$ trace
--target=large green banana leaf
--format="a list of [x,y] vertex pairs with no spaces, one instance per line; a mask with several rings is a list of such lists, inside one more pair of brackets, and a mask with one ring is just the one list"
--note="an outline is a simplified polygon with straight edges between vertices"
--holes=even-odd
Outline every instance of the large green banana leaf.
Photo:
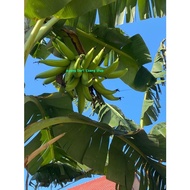
[[63,19],[71,18],[75,18],[84,14],[87,12],[91,11],[100,7],[108,4],[115,1],[116,0],[91,0],[90,2],[87,0],[83,0],[82,3],[82,7],[81,5],[81,1],[79,0],[57,0],[53,1],[49,0],[42,1],[38,0],[27,0],[25,4],[25,16],[31,19],[37,19],[46,18],[56,14],[56,17],[65,18]]
[[123,24],[126,16],[126,22],[133,22],[137,16],[137,11],[141,20],[150,18],[155,17],[162,17],[166,15],[166,0],[153,0],[149,1],[145,0],[105,0],[90,0],[92,1],[84,0],[82,2],[82,7],[80,0],[57,0],[52,2],[51,0],[39,1],[41,0],[27,0],[25,4],[25,16],[32,19],[38,19],[45,18],[49,17],[53,15],[62,19],[66,19],[75,18],[83,15],[91,11],[98,10],[98,17],[99,15],[100,24],[106,24],[110,27],[114,27],[116,25]]
[[167,14],[166,13],[166,0],[150,0],[152,1],[144,0],[126,0],[128,1],[123,0],[119,0],[105,6],[103,6],[98,9],[100,24],[108,24],[109,28],[118,25],[123,24],[126,19],[126,22],[134,22],[138,16],[138,14],[141,20],[142,20],[154,17],[162,17]]
[[141,127],[148,126],[146,125],[150,125],[154,122],[151,121],[157,121],[160,111],[161,106],[160,103],[160,97],[159,95],[161,92],[160,84],[164,85],[165,84],[166,66],[166,58],[164,52],[165,54],[166,49],[164,44],[165,40],[164,40],[161,42],[156,54],[151,72],[154,77],[157,78],[157,83],[153,85],[145,91],[144,99],[143,102],[141,118],[140,123]]
[[[105,123],[94,121],[77,113],[67,111],[63,112],[63,106],[57,110],[61,109],[59,117],[53,117],[52,108],[57,109],[56,98],[50,103],[49,100],[45,102],[44,100],[50,97],[54,97],[54,93],[50,95],[46,94],[38,97],[33,97],[36,103],[35,105],[40,111],[33,113],[29,112],[26,106],[26,112],[27,118],[25,130],[25,139],[26,143],[25,148],[25,156],[29,155],[43,144],[53,138],[64,133],[65,135],[47,149],[37,156],[29,163],[28,168],[29,173],[34,174],[43,166],[47,165],[52,161],[59,161],[67,164],[76,169],[76,175],[79,169],[84,168],[79,164],[84,164],[98,173],[106,175],[108,179],[114,181],[126,189],[130,189],[133,183],[135,172],[138,174],[141,182],[141,189],[149,187],[164,189],[166,175],[165,174],[165,167],[162,163],[158,162],[160,160],[165,161],[164,136],[163,134],[160,138],[160,132],[156,132],[156,127],[152,132],[151,136],[147,135],[144,130],[133,130],[127,132],[120,129],[122,128],[114,128]],[[118,109],[112,107],[112,111],[120,115],[120,119],[123,117],[121,112],[119,113]],[[41,115],[41,118],[35,117],[31,123],[29,115]],[[43,118],[41,113],[45,114],[45,118]],[[29,101],[25,101],[28,107]],[[159,183],[153,183],[158,180],[159,178]],[[123,124],[124,128],[129,126]],[[163,131],[158,127],[158,131]],[[66,106],[66,110],[68,110],[68,106]],[[111,108],[111,106],[107,106],[107,108]],[[102,117],[104,117],[105,111]],[[135,129],[135,127],[130,128]]]

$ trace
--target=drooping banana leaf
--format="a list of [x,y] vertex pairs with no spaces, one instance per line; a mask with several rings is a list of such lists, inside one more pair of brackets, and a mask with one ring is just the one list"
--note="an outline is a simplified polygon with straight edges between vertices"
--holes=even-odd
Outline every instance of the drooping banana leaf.
[[98,116],[100,118],[98,118],[100,122],[105,123],[114,128],[115,132],[116,135],[116,133],[119,135],[125,134],[127,132],[134,131],[138,129],[140,127],[131,120],[126,118],[122,111],[116,106],[115,105],[111,105],[107,103],[104,103],[106,104],[99,106],[98,104],[96,107],[94,111]]
[[[121,127],[114,128],[106,124],[107,121],[104,120],[105,123],[94,121],[77,113],[64,113],[64,116],[56,117],[51,118],[52,117],[51,112],[47,112],[48,106],[53,107],[58,107],[55,98],[51,98],[46,101],[42,101],[43,97],[42,95],[34,98],[40,106],[46,110],[46,117],[50,114],[50,118],[40,119],[34,122],[25,122],[28,124],[25,129],[25,138],[26,142],[25,149],[25,156],[29,155],[43,144],[63,133],[65,134],[62,138],[50,146],[44,151],[33,159],[28,165],[27,169],[31,174],[35,174],[41,167],[46,165],[53,161],[58,161],[69,164],[71,166],[76,168],[80,167],[78,163],[84,164],[101,174],[106,175],[108,179],[112,180],[121,185],[129,188],[133,182],[134,178],[129,176],[133,175],[138,171],[142,181],[145,177],[147,181],[156,180],[153,174],[150,176],[144,176],[145,170],[149,171],[149,167],[153,173],[157,172],[157,176],[162,180],[157,186],[161,187],[164,183],[165,179],[164,166],[160,163],[151,160],[153,159],[165,161],[164,144],[164,138],[160,138],[160,133],[156,133],[157,128],[156,127],[149,137],[143,130],[138,130],[132,131],[131,129],[137,129],[138,127],[133,121],[133,126],[129,131],[122,131]],[[115,107],[106,105],[111,111],[107,110],[108,113],[111,112],[116,115],[115,118],[120,123],[124,116],[122,112]],[[121,168],[122,166],[124,174],[116,172],[117,168]],[[57,97],[61,98],[58,93],[57,95],[43,95],[46,97]],[[116,154],[119,161],[123,156],[124,162],[118,162],[115,159]],[[124,176],[129,177],[128,181],[122,180]],[[121,124],[127,129],[129,123]],[[103,119],[107,111],[103,110],[102,119]],[[141,168],[144,163],[148,166],[147,168]],[[155,183],[147,183],[146,187]],[[160,141],[162,145],[160,148]]]
[[[149,139],[146,133],[142,130],[136,131],[125,135],[117,136],[112,128],[105,124],[96,122],[89,119],[76,113],[74,113],[64,117],[53,118],[35,123],[26,128],[27,135],[31,129],[29,128],[34,128],[33,133],[43,128],[44,130],[47,126],[50,130],[52,135],[56,136],[61,133],[65,133],[64,137],[63,137],[58,141],[57,146],[61,148],[66,154],[71,156],[75,160],[92,168],[100,173],[104,174],[104,169],[107,157],[108,151],[109,149],[109,159],[106,171],[107,178],[120,184],[126,186],[130,187],[133,182],[133,178],[128,178],[129,181],[123,180],[123,176],[127,176],[129,175],[128,171],[130,171],[130,176],[140,169],[141,165],[145,162],[148,166],[147,171],[149,171],[149,167],[153,168],[158,174],[160,178],[164,181],[165,179],[164,167],[161,163],[153,162],[152,159],[157,160],[158,158],[163,160],[165,159],[163,153],[161,156],[159,145],[152,140]],[[144,176],[144,168],[140,174]],[[156,170],[154,167],[154,163],[158,167]],[[120,169],[123,168],[120,172],[115,172]],[[147,177],[150,181],[150,176],[146,176]],[[114,135],[113,139],[109,137]],[[141,162],[137,165],[134,163]],[[158,186],[162,186],[161,182]],[[123,156],[123,161],[120,160]],[[56,152],[54,149],[54,155]],[[45,159],[48,155],[47,153]]]
[[[73,182],[71,181],[76,180],[85,174],[84,173],[84,172],[79,169],[77,169],[74,167],[70,165],[60,162],[53,162],[41,167],[33,176],[30,181],[29,185],[34,187],[36,188],[41,186],[45,187],[49,187],[52,182],[55,186],[59,185],[63,188],[68,182]],[[87,177],[87,174],[86,175]]]
[[157,78],[157,82],[145,91],[144,99],[142,109],[141,119],[140,123],[141,127],[142,127],[153,124],[152,123],[152,121],[157,121],[160,111],[161,106],[159,100],[160,100],[160,96],[159,95],[161,92],[160,84],[164,85],[165,84],[166,66],[166,57],[165,55],[166,51],[164,43],[166,41],[164,40],[161,42],[155,57],[153,66],[151,72],[154,77]]

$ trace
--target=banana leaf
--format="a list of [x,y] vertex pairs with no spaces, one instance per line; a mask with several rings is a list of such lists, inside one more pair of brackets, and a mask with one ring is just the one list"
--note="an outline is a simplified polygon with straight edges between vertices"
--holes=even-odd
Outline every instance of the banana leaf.
[[[166,57],[164,56],[165,51],[166,51],[164,43],[165,43],[165,39],[163,40],[162,40],[155,56],[155,57],[151,72],[154,77],[157,78],[157,82],[145,91],[144,99],[142,108],[142,112],[140,122],[141,127],[147,126],[152,124],[152,121],[157,121],[160,111],[161,107],[160,102],[160,98],[159,94],[161,93],[160,84],[160,82],[163,86],[165,84],[166,66]],[[161,79],[159,83],[159,78]]]
[[[25,128],[25,158],[45,143],[58,136],[59,135],[64,133],[65,135],[38,155],[29,163],[27,168],[28,172],[34,175],[39,171],[41,167],[46,165],[53,161],[59,161],[76,168],[81,168],[85,165],[100,174],[106,175],[108,179],[114,181],[120,185],[130,188],[133,183],[135,172],[140,172],[139,176],[140,180],[146,178],[147,181],[155,180],[156,176],[144,176],[145,170],[157,172],[157,176],[161,179],[161,182],[155,186],[160,188],[165,180],[165,170],[163,164],[157,162],[160,160],[165,161],[165,154],[164,137],[160,138],[160,133],[156,133],[157,127],[150,135],[146,134],[144,130],[137,130],[138,127],[134,128],[135,124],[133,121],[133,127],[130,128],[130,131],[122,131],[123,127],[114,128],[105,123],[94,121],[77,113],[71,112],[58,117],[51,118],[51,113],[52,112],[46,112],[46,118],[31,123],[29,122],[25,122],[28,124]],[[124,117],[123,113],[118,109],[107,105],[110,110],[120,118],[115,117],[118,121]],[[41,101],[42,96],[34,98],[41,100],[37,103],[47,110],[48,106],[53,106],[53,102],[49,101],[45,102]],[[120,172],[116,172],[118,168],[123,168],[124,175]],[[140,168],[144,162],[149,168]],[[121,125],[128,128],[130,123],[125,123]],[[146,187],[150,186],[152,184],[147,182]],[[124,162],[119,161],[119,164],[116,160],[121,160],[122,157]],[[127,181],[123,178],[124,176],[129,180]],[[47,113],[50,114],[49,120]],[[117,154],[118,159],[114,158]],[[58,106],[55,101],[55,107]],[[105,110],[102,119],[104,118]]]
[[112,2],[114,2],[114,0],[94,0],[89,3],[89,1],[87,0],[83,0],[82,4],[84,5],[82,7],[81,5],[81,1],[79,0],[57,0],[52,2],[51,0],[40,1],[38,0],[28,0],[25,5],[25,12],[24,10],[25,15],[27,18],[36,19],[46,18],[51,16],[54,15],[62,19],[75,18],[95,9],[96,9],[104,5],[106,5]]

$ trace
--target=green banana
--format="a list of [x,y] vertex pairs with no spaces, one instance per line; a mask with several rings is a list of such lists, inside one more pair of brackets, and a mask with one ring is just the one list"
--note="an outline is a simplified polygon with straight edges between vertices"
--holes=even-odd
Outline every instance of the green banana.
[[111,73],[106,76],[106,78],[110,79],[115,78],[119,78],[123,76],[127,73],[128,69],[128,68],[123,69],[125,70],[118,70]]
[[[97,65],[96,70],[97,72],[95,72],[94,73],[95,76],[98,76],[107,77],[107,75],[115,71],[117,68],[119,64],[119,58],[117,58],[109,67],[105,68],[98,66]],[[97,71],[101,71],[102,72],[99,72]]]
[[73,79],[67,83],[66,84],[65,90],[68,92],[71,91],[77,86],[80,79],[81,78],[77,78],[73,77]]
[[88,68],[88,69],[93,70],[94,69],[100,64],[104,54],[105,48],[105,47],[101,49],[99,53],[95,56]]
[[99,83],[105,80],[107,78],[101,77],[101,78],[97,76],[94,76],[95,79],[94,80],[95,82],[99,82]]
[[103,96],[107,99],[110,100],[114,101],[115,100],[121,100],[121,97],[116,97],[112,94],[100,94]]
[[35,79],[40,78],[47,78],[52,77],[58,75],[62,73],[65,73],[67,67],[55,67],[51,69],[38,74],[39,75],[36,75]]
[[75,59],[75,55],[72,51],[71,49],[70,51],[70,48],[66,46],[66,44],[61,41],[57,38],[55,38],[55,43],[56,43],[58,48],[60,52],[61,53],[65,55],[68,59],[72,61],[73,60]]
[[65,83],[69,82],[72,78],[74,74],[74,72],[76,72],[75,68],[74,70],[75,61],[71,61],[70,65],[68,66],[67,67],[64,79]]
[[106,66],[107,68],[109,61],[109,54],[106,54],[104,61],[104,66]]
[[64,67],[69,65],[70,64],[70,60],[68,59],[62,59],[58,60],[52,59],[45,59],[47,60],[42,60],[38,61],[38,63],[42,63],[49,66],[60,67]]
[[56,80],[56,76],[52,76],[52,77],[47,78],[43,81],[43,85],[46,85],[51,83],[55,81]]
[[85,57],[84,53],[83,55],[82,53],[77,59],[74,65],[74,68],[73,69],[77,71],[75,73],[74,71],[74,76],[77,78],[81,76],[82,74],[82,69],[81,64]]
[[78,99],[78,111],[81,115],[84,110],[85,106],[85,97],[83,93],[82,87],[82,83],[80,82],[79,82],[75,89],[76,89],[76,91]]
[[82,85],[81,86],[83,91],[84,97],[87,99],[85,100],[92,101],[93,100],[89,90],[89,87]]
[[117,92],[118,91],[120,91],[118,89],[112,90],[110,90],[104,87],[104,85],[100,82],[98,82],[94,81],[93,86],[100,94],[105,95],[103,94],[108,95],[113,94]]
[[90,49],[85,56],[84,60],[83,60],[81,65],[83,69],[87,69],[93,58],[94,53],[95,49],[95,47],[94,47]]
[[81,80],[82,84],[88,87],[92,85],[94,81],[95,78],[94,77],[91,73],[85,72],[83,72],[81,78]]

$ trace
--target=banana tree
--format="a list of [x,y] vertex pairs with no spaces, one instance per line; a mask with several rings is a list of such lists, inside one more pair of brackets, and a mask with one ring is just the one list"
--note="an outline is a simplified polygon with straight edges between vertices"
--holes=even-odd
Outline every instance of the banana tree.
[[[141,19],[146,19],[152,17],[161,17],[166,14],[165,1],[127,1],[120,0],[116,1],[112,0],[97,1],[83,1],[83,7],[80,1],[68,0],[63,1],[57,0],[53,3],[48,0],[42,2],[37,0],[33,1],[29,0],[25,2],[25,15],[30,26],[25,31],[25,64],[29,54],[35,58],[46,60],[51,53],[56,58],[66,58],[55,44],[55,39],[58,39],[66,45],[71,51],[75,57],[88,53],[92,47],[96,47],[93,57],[96,57],[103,48],[105,52],[98,66],[102,64],[106,66],[114,61],[119,57],[119,64],[115,72],[122,70],[127,68],[127,72],[122,76],[119,77],[125,84],[138,91],[145,92],[146,95],[152,102],[148,104],[145,97],[140,126],[125,117],[121,110],[116,106],[107,104],[98,92],[96,96],[102,101],[92,105],[94,112],[99,115],[99,121],[94,121],[80,114],[73,111],[72,103],[78,98],[63,90],[64,86],[59,81],[57,75],[54,84],[59,92],[50,94],[46,93],[36,96],[25,96],[25,168],[33,177],[30,183],[36,188],[39,186],[47,187],[52,183],[64,186],[68,182],[74,179],[76,180],[92,174],[99,174],[106,175],[107,178],[117,183],[120,189],[127,189],[131,190],[135,175],[139,176],[140,182],[140,189],[165,189],[166,179],[165,167],[166,155],[165,150],[166,128],[166,124],[162,123],[154,126],[149,134],[144,131],[143,127],[150,124],[149,116],[155,119],[156,112],[152,111],[153,102],[158,105],[159,100],[150,95],[150,90],[154,89],[158,94],[158,78],[163,78],[164,74],[159,67],[154,67],[153,72],[149,72],[143,65],[151,62],[151,57],[148,49],[144,41],[140,35],[130,37],[126,35],[116,26],[123,23],[126,13],[126,22],[133,22],[135,15],[135,10],[137,9]],[[155,63],[163,63],[163,59],[157,58]],[[101,24],[96,23],[97,13]],[[37,182],[34,185],[33,180]]]

